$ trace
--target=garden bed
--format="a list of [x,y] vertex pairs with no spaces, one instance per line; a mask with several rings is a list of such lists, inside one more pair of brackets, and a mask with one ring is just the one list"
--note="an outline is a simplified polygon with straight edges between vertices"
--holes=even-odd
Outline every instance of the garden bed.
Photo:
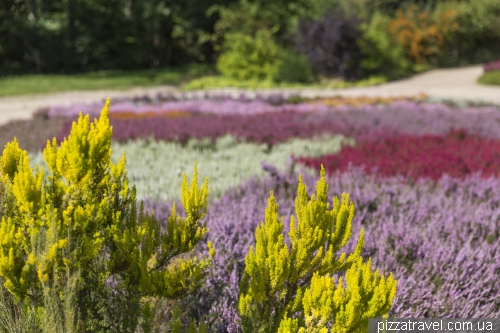
[[[263,221],[265,203],[271,189],[275,194],[281,216],[285,217],[285,235],[293,208],[300,172],[311,192],[318,177],[317,171],[322,163],[328,171],[329,199],[344,192],[349,193],[356,209],[352,233],[356,236],[363,227],[365,232],[364,258],[371,257],[373,266],[393,275],[398,282],[396,298],[389,315],[401,318],[492,318],[500,316],[500,284],[500,264],[497,258],[500,251],[500,156],[500,108],[493,106],[431,101],[424,98],[404,99],[325,99],[312,101],[299,99],[253,100],[184,101],[144,98],[118,101],[110,109],[110,123],[113,127],[112,158],[115,162],[125,152],[130,183],[137,185],[139,199],[144,200],[146,211],[154,211],[163,228],[173,202],[179,205],[182,176],[196,160],[200,178],[209,177],[210,202],[206,220],[209,231],[206,238],[214,244],[217,255],[205,285],[195,294],[178,302],[185,315],[208,322],[211,330],[237,331],[239,283],[243,273],[245,256],[255,239],[255,228]],[[97,116],[99,109],[95,104],[86,106],[51,107],[30,121],[11,123],[9,135],[18,134],[21,147],[30,150],[31,163],[43,163],[41,150],[48,137],[55,136],[59,142],[68,136],[78,109]],[[197,254],[207,255],[208,249],[204,242],[194,249]],[[346,253],[353,252],[356,238],[346,245]],[[40,126],[45,129],[23,136],[23,132]]]

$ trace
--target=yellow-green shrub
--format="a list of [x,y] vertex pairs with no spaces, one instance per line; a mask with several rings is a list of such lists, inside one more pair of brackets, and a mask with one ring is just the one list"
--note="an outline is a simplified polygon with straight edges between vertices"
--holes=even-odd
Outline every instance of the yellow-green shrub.
[[[387,317],[389,311],[396,293],[396,282],[391,273],[388,278],[376,271],[371,271],[371,259],[364,263],[361,254],[363,243],[363,229],[362,229],[354,252],[347,257],[345,253],[337,254],[347,244],[352,232],[351,222],[354,216],[354,206],[347,194],[343,194],[341,202],[335,196],[332,210],[327,201],[327,186],[324,167],[321,169],[321,178],[316,186],[316,194],[309,199],[306,188],[300,176],[297,196],[295,202],[297,225],[292,215],[289,236],[291,247],[284,243],[283,226],[283,219],[279,219],[276,200],[271,192],[263,223],[256,229],[256,245],[251,247],[245,259],[245,272],[240,284],[239,308],[243,332],[282,333],[328,332],[327,326],[328,322],[333,322],[332,332],[366,332],[368,328],[368,318]],[[337,284],[331,275],[345,273],[345,278],[339,277]]]
[[246,80],[263,80],[274,81],[282,62],[283,51],[274,41],[271,33],[267,30],[259,30],[254,36],[238,32],[226,34],[226,40],[223,46],[223,52],[220,56],[217,62],[217,69],[225,75],[239,79]]
[[362,68],[365,75],[382,75],[391,79],[402,77],[413,73],[413,64],[406,56],[405,50],[402,45],[397,42],[396,38],[390,33],[388,28],[391,20],[390,17],[385,15],[380,12],[375,12],[372,16],[369,22],[361,25],[363,35],[359,42],[363,56],[361,63]]
[[99,119],[90,124],[88,116],[82,116],[74,123],[70,134],[59,147],[55,139],[45,147],[44,156],[51,173],[47,180],[43,179],[44,170],[30,168],[27,152],[20,149],[16,141],[7,144],[0,159],[0,174],[2,186],[0,236],[0,276],[5,279],[5,286],[17,299],[29,302],[43,309],[45,330],[52,332],[134,332],[139,324],[146,333],[153,310],[144,297],[151,296],[177,299],[195,291],[202,282],[204,273],[211,262],[211,257],[184,261],[179,256],[192,250],[208,230],[198,222],[204,217],[207,208],[208,180],[198,189],[196,167],[190,186],[185,175],[182,187],[182,202],[188,216],[184,218],[177,215],[174,206],[165,231],[160,231],[160,225],[151,214],[144,213],[142,203],[138,212],[135,199],[136,189],[128,185],[124,155],[115,166],[111,161],[111,129],[108,117],[109,99]]

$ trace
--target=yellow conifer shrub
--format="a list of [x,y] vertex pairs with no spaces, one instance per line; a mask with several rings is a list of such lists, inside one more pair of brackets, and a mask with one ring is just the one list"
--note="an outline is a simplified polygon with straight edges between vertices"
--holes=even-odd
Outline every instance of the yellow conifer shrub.
[[215,254],[209,242],[210,256],[205,258],[181,259],[181,255],[191,251],[207,232],[206,225],[199,225],[207,210],[208,180],[199,188],[195,163],[193,181],[189,185],[185,174],[182,186],[182,202],[188,216],[180,218],[174,206],[165,231],[160,230],[160,224],[152,214],[144,213],[142,204],[137,209],[135,187],[129,188],[124,156],[114,165],[111,160],[111,146],[112,129],[108,119],[109,99],[101,112],[100,118],[91,123],[88,116],[80,115],[78,121],[73,123],[70,135],[58,146],[56,140],[47,143],[43,156],[50,170],[50,176],[44,181],[44,170],[30,168],[27,152],[20,149],[16,140],[6,145],[0,160],[1,207],[0,240],[0,275],[5,282],[4,286],[18,299],[33,303],[43,309],[45,330],[51,332],[134,332],[139,324],[147,331],[147,321],[153,312],[147,297],[182,298],[199,288]]
[[[361,254],[363,243],[363,228],[361,230],[354,253],[347,256],[345,252],[338,254],[350,238],[352,231],[351,223],[354,216],[354,206],[347,194],[343,194],[341,202],[335,196],[331,210],[327,198],[328,186],[325,179],[325,171],[322,166],[321,177],[316,186],[316,194],[309,199],[306,186],[299,175],[298,195],[295,200],[296,220],[291,216],[289,237],[291,242],[291,249],[284,243],[283,220],[278,218],[278,206],[272,192],[269,198],[264,221],[256,230],[256,240],[255,249],[252,245],[245,259],[245,272],[240,284],[239,308],[243,332],[282,333],[328,332],[327,323],[333,322],[332,332],[366,332],[368,328],[368,318],[386,317],[392,305],[396,292],[397,283],[391,274],[387,278],[377,270],[371,271],[371,259],[364,263]],[[345,273],[344,278],[339,277],[336,284],[333,275]],[[298,313],[302,314],[298,318],[292,317]]]

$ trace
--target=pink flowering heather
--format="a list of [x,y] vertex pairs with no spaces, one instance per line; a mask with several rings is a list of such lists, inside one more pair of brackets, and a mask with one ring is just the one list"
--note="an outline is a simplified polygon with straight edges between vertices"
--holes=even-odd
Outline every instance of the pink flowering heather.
[[[114,130],[114,140],[123,141],[153,137],[159,140],[178,140],[183,141],[193,138],[215,138],[229,134],[239,138],[255,142],[273,144],[295,137],[308,138],[324,134],[342,134],[348,137],[354,137],[357,142],[378,140],[403,134],[416,135],[430,134],[442,136],[454,128],[464,128],[470,133],[492,138],[500,138],[500,109],[492,106],[482,107],[467,107],[460,109],[441,104],[431,103],[397,102],[390,105],[369,105],[361,107],[344,106],[340,107],[330,107],[329,111],[317,112],[300,111],[301,105],[287,104],[280,107],[289,109],[281,112],[259,113],[251,115],[191,113],[188,111],[172,110],[155,117],[153,113],[146,111],[136,118],[130,111],[117,111],[109,116]],[[68,120],[57,137],[60,141],[69,134],[72,121]]]
[[[148,113],[154,113],[163,114],[174,111],[182,111],[196,113],[210,113],[222,115],[252,115],[264,113],[289,111],[302,112],[325,112],[332,107],[322,104],[311,104],[307,103],[295,104],[288,104],[277,106],[258,100],[246,102],[232,100],[224,101],[200,100],[186,101],[171,101],[158,104],[138,104],[130,102],[124,102],[112,103],[110,107],[110,117],[115,113],[132,112],[137,114]],[[98,115],[102,107],[102,103],[93,103],[91,104],[74,104],[68,107],[56,106],[50,107],[47,112],[49,117],[65,116],[68,117],[76,117],[80,112],[94,116]]]
[[500,60],[496,60],[498,61],[494,61],[487,63],[483,66],[484,72],[495,71],[500,71]]
[[[194,114],[189,117],[150,117],[127,119],[116,119],[110,115],[110,123],[113,128],[113,140],[121,142],[143,138],[148,138],[152,136],[157,140],[177,140],[184,142],[193,138],[201,139],[206,138],[215,139],[230,134],[238,138],[252,142],[265,143],[271,146],[277,143],[293,138],[309,138],[326,133],[342,133],[343,125],[332,120],[316,122],[314,118],[296,113],[281,112],[255,115],[251,116],[227,115]],[[69,134],[72,125],[72,121],[67,121],[56,139],[61,140]]]
[[[353,107],[366,105],[389,104],[399,100],[421,101],[424,97],[420,96],[414,98],[406,97],[374,98],[361,97],[357,98],[343,98],[339,97],[308,100],[298,97],[298,95],[281,93],[254,94],[256,96],[247,96],[242,93],[238,96],[230,96],[226,94],[217,94],[211,98],[206,91],[189,97],[184,93],[174,95],[174,93],[158,94],[155,98],[147,95],[128,98],[113,98],[110,109],[110,113],[119,112],[134,112],[140,114],[146,112],[164,114],[173,110],[180,111],[225,114],[254,114],[270,112],[279,112],[292,110],[298,112],[326,111],[330,107],[337,107],[348,106]],[[98,115],[103,101],[87,104],[75,103],[68,106],[53,106],[36,111],[51,117],[61,116],[72,117],[78,116],[79,112],[86,114]],[[295,104],[290,110],[289,106]]]

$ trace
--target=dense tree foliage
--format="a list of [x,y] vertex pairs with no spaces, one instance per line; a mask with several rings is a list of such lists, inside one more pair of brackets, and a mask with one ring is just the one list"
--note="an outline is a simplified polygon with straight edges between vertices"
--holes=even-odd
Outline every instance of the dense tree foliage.
[[[180,66],[193,63],[215,63],[224,51],[223,44],[237,33],[248,41],[265,31],[286,55],[282,61],[274,61],[275,67],[271,72],[282,72],[274,79],[281,81],[291,78],[296,81],[307,82],[310,78],[309,74],[296,78],[288,68],[298,65],[303,72],[310,72],[310,66],[304,60],[311,47],[293,49],[294,42],[301,33],[298,22],[309,22],[309,32],[324,25],[324,15],[333,8],[346,16],[343,20],[338,14],[332,22],[348,37],[337,36],[334,50],[321,50],[326,56],[308,58],[317,76],[339,75],[346,80],[361,76],[380,75],[390,78],[408,74],[418,69],[412,67],[415,56],[423,63],[420,53],[414,54],[407,49],[416,46],[437,57],[429,66],[452,66],[496,60],[500,57],[500,27],[498,23],[500,4],[498,0],[313,0],[168,0],[5,0],[0,2],[0,75],[31,73],[70,73],[101,70],[128,70]],[[424,16],[429,29],[419,28],[419,20]],[[323,33],[325,40],[333,38],[334,32]],[[422,44],[437,41],[433,48]],[[322,42],[313,37],[313,42],[321,46]],[[377,66],[382,62],[392,64],[388,66]],[[238,72],[234,77],[246,76]],[[396,69],[386,69],[393,64]],[[261,50],[248,54],[259,54]],[[326,63],[320,66],[317,61]]]
[[218,15],[206,16],[205,12],[211,5],[226,5],[235,0],[212,0],[208,1],[184,0],[169,1],[155,0],[138,1],[134,0],[8,0],[0,2],[0,70],[4,73],[35,72],[50,73],[72,72],[85,70],[150,68],[182,65],[188,62],[213,61],[213,51],[209,38]]

